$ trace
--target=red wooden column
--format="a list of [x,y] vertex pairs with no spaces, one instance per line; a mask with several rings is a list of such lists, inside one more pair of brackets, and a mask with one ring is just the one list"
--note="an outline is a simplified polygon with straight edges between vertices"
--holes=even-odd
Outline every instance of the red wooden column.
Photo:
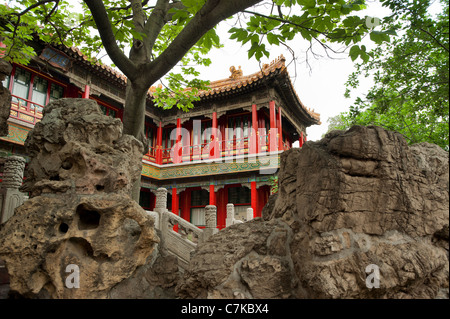
[[209,188],[209,205],[216,205],[216,198],[215,189],[214,185],[210,185]]
[[284,149],[282,131],[282,108],[280,105],[279,110],[277,116],[278,137],[278,149],[279,151],[283,151]]
[[179,198],[180,216],[184,219],[188,221],[190,221],[190,192],[186,190],[182,192],[181,191]]
[[258,133],[259,135],[258,128],[258,123],[257,108],[256,104],[252,104],[252,124],[251,139],[251,143],[250,154],[254,154],[258,153]]
[[156,163],[161,165],[162,163],[162,123],[160,120],[159,125],[157,131],[157,138],[156,155]]
[[300,149],[303,145],[303,132],[300,133],[299,143]]
[[87,83],[85,86],[85,90],[82,96],[82,98],[89,99],[90,93],[90,87]]
[[269,105],[270,111],[270,123],[269,144],[269,152],[273,152],[278,150],[277,145],[277,126],[275,105],[275,101],[270,101]]
[[177,193],[177,191],[176,187],[173,187],[172,190],[172,212],[177,215],[179,215],[179,201]]
[[218,126],[217,121],[217,112],[213,112],[212,121],[212,135],[211,133],[212,139],[212,140],[209,146],[213,148],[213,152],[212,154],[210,150],[210,158],[218,158],[220,153],[219,151],[219,147],[217,129]]
[[218,190],[216,196],[217,216],[217,220],[218,228],[221,229],[225,228],[226,222],[226,208],[225,195],[224,188]]
[[181,119],[179,118],[177,118],[176,136],[175,147],[174,145],[173,163],[181,163],[182,161],[182,155],[179,154],[182,153],[181,136]]
[[256,184],[256,181],[252,181],[251,184],[251,206],[253,210],[253,217],[262,217],[259,215],[261,215],[258,211],[258,196]]

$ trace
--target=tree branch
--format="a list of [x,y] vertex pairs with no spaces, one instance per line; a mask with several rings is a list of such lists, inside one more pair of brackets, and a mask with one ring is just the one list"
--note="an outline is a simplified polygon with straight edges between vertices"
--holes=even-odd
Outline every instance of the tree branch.
[[422,28],[419,28],[419,30],[425,33],[431,37],[435,42],[445,50],[448,52],[449,52],[449,49],[446,47],[438,40],[429,32],[426,30]]
[[142,0],[130,0],[131,4],[131,7],[133,15],[133,21],[135,28],[136,31],[140,33],[144,31],[145,22],[146,18],[141,1]]
[[58,5],[59,1],[60,0],[41,0],[34,4],[26,8],[26,9],[19,13],[14,13],[16,12],[9,13],[12,15],[21,16],[25,14],[35,8],[41,5],[52,2],[57,2]]
[[147,37],[144,41],[150,56],[152,55],[153,47],[159,34],[164,26],[166,22],[165,17],[169,8],[168,4],[169,0],[158,0],[156,5],[149,17],[145,26],[144,31]]
[[56,0],[56,2],[52,9],[46,16],[44,21],[47,22],[49,21],[51,16],[57,9],[60,2],[60,0]]
[[183,57],[206,33],[220,22],[229,17],[261,1],[262,0],[208,0],[203,6],[188,23],[161,55],[153,61],[145,65],[142,73],[147,74],[145,81],[146,86],[151,86],[157,80],[163,76],[177,64]]
[[83,0],[89,8],[92,14],[101,38],[103,44],[110,58],[121,71],[132,81],[140,75],[136,66],[121,50],[117,44],[112,29],[106,10],[101,0]]

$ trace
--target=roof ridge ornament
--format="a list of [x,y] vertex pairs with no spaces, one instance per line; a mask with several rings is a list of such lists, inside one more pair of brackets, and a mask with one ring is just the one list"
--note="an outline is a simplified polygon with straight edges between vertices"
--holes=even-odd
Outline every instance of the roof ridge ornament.
[[235,80],[243,76],[243,72],[240,65],[237,70],[235,67],[236,66],[231,66],[229,70],[230,70],[231,74],[229,78]]

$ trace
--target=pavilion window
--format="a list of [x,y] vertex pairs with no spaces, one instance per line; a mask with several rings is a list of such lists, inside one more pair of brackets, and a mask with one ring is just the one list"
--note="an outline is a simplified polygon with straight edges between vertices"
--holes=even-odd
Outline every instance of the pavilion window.
[[[193,125],[192,134],[192,145],[199,145],[209,143],[211,138],[211,133],[212,121],[210,120],[203,120],[200,125]],[[195,120],[192,122],[199,121],[200,123],[200,120]]]
[[116,118],[117,114],[116,110],[110,108],[109,111],[108,115],[114,118]]
[[209,120],[202,122],[202,132],[204,132],[207,134],[204,134],[203,138],[203,144],[205,144],[211,142],[211,136],[212,120]]
[[115,118],[117,117],[117,111],[114,109],[97,101],[97,103],[100,108],[101,112],[105,115]]
[[7,77],[3,82],[3,85],[11,90],[12,96],[12,102],[19,103],[23,105],[28,105],[31,110],[35,109],[39,112],[42,112],[42,108],[50,102],[62,98],[64,94],[64,87],[59,85],[36,74],[15,66],[11,77]]
[[248,140],[249,134],[249,127],[251,127],[251,113],[246,114],[233,116],[228,117],[228,128],[227,133],[232,129],[234,136],[227,136],[227,146],[229,149],[232,145],[234,149],[238,149],[245,148],[245,144]]
[[192,145],[198,145],[200,144],[201,136],[201,131],[202,133],[201,127],[198,127],[194,126],[192,134]]
[[156,127],[153,126],[149,124],[146,124],[145,129],[145,134],[149,142],[149,146],[151,147],[155,147],[156,145]]
[[42,112],[42,107],[47,104],[46,103],[48,90],[48,81],[37,76],[34,76],[33,83],[33,88],[31,100],[33,102],[35,102],[31,104],[31,109],[37,109],[37,111]]
[[171,192],[168,192],[167,195],[167,206],[166,206],[169,211],[172,211],[172,196]]
[[209,203],[209,192],[205,190],[193,190],[191,193],[191,213],[190,222],[197,226],[203,226],[206,224],[205,219],[205,208]]
[[[20,98],[24,99],[28,99],[30,83],[31,83],[31,73],[20,68],[16,68],[15,70],[14,77],[14,81],[12,91],[12,95],[14,95]],[[15,97],[12,98],[13,102],[17,102],[20,100]],[[24,100],[22,103],[26,103]]]
[[246,187],[233,187],[228,189],[228,203],[234,204],[235,211],[235,215],[236,219],[243,220],[246,216],[247,209],[251,207],[251,190]]
[[251,191],[249,188],[245,187],[230,187],[232,188],[228,188],[228,201],[229,203],[233,203],[235,205],[243,205],[250,204],[251,202]]
[[165,128],[163,129],[162,144],[162,148],[170,150],[174,145],[175,144],[175,140],[171,140],[171,134],[172,130],[176,129],[175,127],[171,127],[169,128]]
[[156,138],[157,140],[156,128],[155,126],[149,123],[145,123],[145,135],[148,141],[149,145],[149,155],[155,157],[156,155],[156,144],[157,146]]
[[107,115],[107,110],[106,106],[99,104],[98,104],[101,110],[104,115]]

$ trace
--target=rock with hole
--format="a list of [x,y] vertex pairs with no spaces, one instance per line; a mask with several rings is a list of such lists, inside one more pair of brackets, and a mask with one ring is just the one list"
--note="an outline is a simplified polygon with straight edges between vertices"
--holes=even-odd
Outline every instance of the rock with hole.
[[[44,117],[28,135],[26,146],[31,158],[24,190],[29,191],[31,196],[0,229],[0,258],[5,261],[10,277],[11,293],[29,298],[110,298],[116,295],[127,297],[126,292],[116,289],[120,284],[142,273],[141,267],[149,268],[156,257],[158,239],[154,227],[154,221],[129,195],[133,182],[140,177],[142,144],[133,137],[122,134],[122,122],[103,115],[94,101],[83,99],[62,99],[48,105],[44,110]],[[114,294],[110,291],[115,287]]]

